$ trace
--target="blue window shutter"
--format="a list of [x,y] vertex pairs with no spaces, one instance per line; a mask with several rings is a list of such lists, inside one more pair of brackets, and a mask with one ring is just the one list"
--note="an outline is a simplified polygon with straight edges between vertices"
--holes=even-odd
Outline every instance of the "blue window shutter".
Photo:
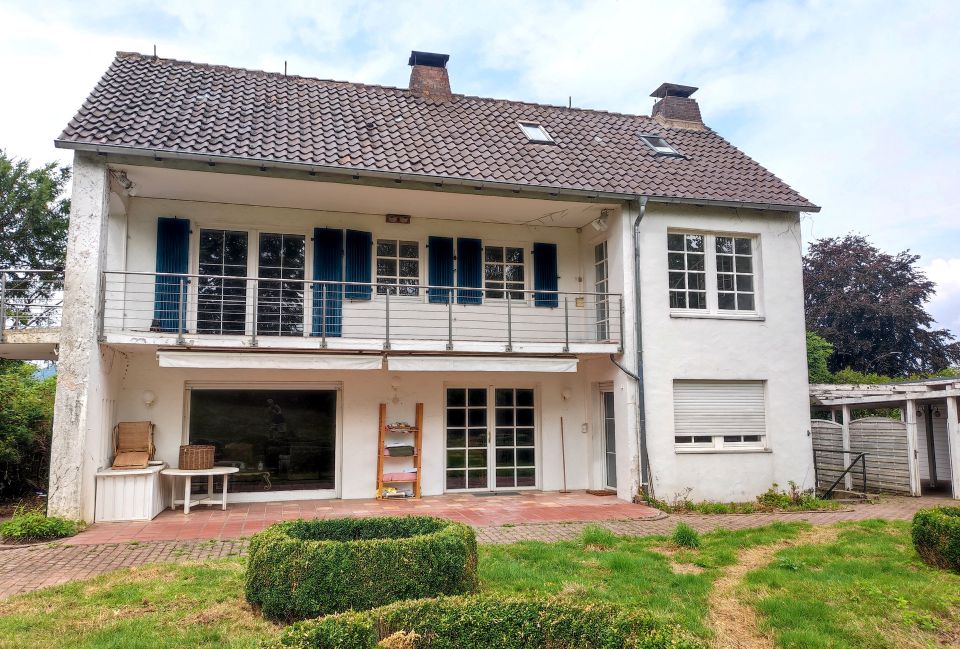
[[[457,243],[457,287],[463,287],[481,289],[483,277],[482,246],[480,239],[458,238]],[[466,290],[460,289],[457,293],[457,300],[459,304],[479,304],[482,300],[482,292],[478,290]]]
[[[343,231],[338,229],[316,228],[314,232],[314,257],[313,280],[339,283],[337,284],[313,284],[313,306],[311,335],[315,336],[340,337],[342,330],[342,310],[343,286],[339,282],[343,282]],[[326,300],[322,299],[326,285]]]
[[[428,240],[428,284],[432,286],[450,287],[454,285],[454,269],[453,238],[437,237],[430,236]],[[447,303],[451,298],[452,289],[428,289],[428,302],[433,303]]]
[[[355,282],[369,284],[371,280],[372,265],[372,233],[347,229],[345,241],[345,282]],[[371,286],[348,285],[345,287],[346,299],[361,300],[370,300],[372,293]]]
[[[547,307],[554,308],[558,306],[558,271],[557,248],[556,244],[544,243],[534,243],[533,251],[534,273],[534,305],[538,307]],[[544,291],[539,293],[535,291]]]
[[[188,220],[168,217],[159,217],[157,225],[156,263],[156,273],[187,273],[189,245],[190,225]],[[153,330],[168,332],[177,332],[181,321],[185,322],[187,277],[157,276],[155,287],[155,301]],[[182,309],[178,316],[178,303]],[[180,298],[182,289],[183,296],[182,303]]]

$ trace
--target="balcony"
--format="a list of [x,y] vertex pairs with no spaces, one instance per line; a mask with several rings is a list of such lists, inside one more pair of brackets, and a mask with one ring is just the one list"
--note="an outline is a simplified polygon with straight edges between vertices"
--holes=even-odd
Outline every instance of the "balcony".
[[619,352],[622,333],[622,299],[620,294],[558,291],[494,290],[413,284],[377,284],[257,277],[105,271],[102,289],[102,337],[109,343],[232,349],[243,348],[302,350],[511,353],[540,354],[606,354]]
[[59,271],[27,269],[0,269],[0,358],[28,360],[55,360],[60,336],[60,322],[62,314],[62,296],[63,274]]

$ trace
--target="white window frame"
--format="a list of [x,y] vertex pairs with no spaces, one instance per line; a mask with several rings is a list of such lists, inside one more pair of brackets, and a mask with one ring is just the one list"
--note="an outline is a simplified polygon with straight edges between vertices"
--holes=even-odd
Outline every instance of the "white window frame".
[[518,121],[517,123],[523,133],[529,142],[537,143],[550,144],[554,143],[552,136],[548,133],[541,123],[532,121]]
[[[528,287],[529,276],[531,270],[528,266],[528,261],[532,254],[528,248],[529,244],[515,243],[489,242],[481,241],[482,283],[480,289],[482,293],[482,302],[493,301],[505,301],[508,292],[513,293],[520,291],[522,297],[518,300],[511,296],[511,302],[524,302],[529,298]],[[486,271],[487,265],[501,265],[504,269],[504,280],[499,281],[504,287],[488,289],[487,284]],[[506,270],[507,266],[520,266],[523,270],[523,277],[521,289],[514,288],[506,289]],[[501,248],[504,252],[504,262],[488,262],[486,258],[488,248]],[[513,248],[520,249],[523,255],[522,263],[506,262],[506,248]],[[501,297],[491,297],[487,295],[487,290],[502,292]]]
[[[667,234],[704,236],[705,266],[706,309],[684,308],[677,308],[670,306],[669,257],[664,260],[663,266],[667,281],[666,295],[667,305],[671,317],[679,317],[758,320],[763,320],[762,268],[761,241],[760,235],[755,233],[710,231],[679,229],[669,229]],[[754,306],[753,310],[732,310],[719,308],[719,301],[716,241],[717,237],[726,237],[751,240],[751,250]],[[663,249],[664,255],[669,255],[668,242],[664,240]]]
[[[668,142],[662,136],[646,133],[648,134],[640,134],[640,139],[655,152],[659,155],[675,156],[679,157],[682,155]],[[655,143],[656,140],[660,143]]]
[[[387,236],[374,235],[373,242],[372,276],[375,287],[373,293],[381,298],[386,293],[381,293],[379,283],[381,277],[392,280],[392,283],[399,283],[399,279],[416,279],[417,287],[413,293],[400,295],[400,297],[417,297],[423,292],[418,288],[423,283],[424,261],[424,243],[416,238],[405,238],[391,234]],[[409,260],[411,258],[399,257],[399,247],[401,243],[416,244],[417,248],[417,276],[413,278],[401,277],[399,273],[401,259]],[[380,275],[378,271],[378,262],[380,258],[396,260],[397,264],[396,275],[389,277]],[[397,243],[396,255],[392,257],[381,257],[378,253],[378,245],[380,241]],[[395,290],[391,295],[399,295]]]
[[[594,255],[593,267],[594,271],[594,284],[596,316],[596,331],[599,339],[609,339],[610,331],[610,315],[609,292],[610,278],[609,249],[608,240],[605,239],[593,245]],[[597,254],[602,250],[602,256],[598,261]],[[602,268],[602,278],[600,273]]]

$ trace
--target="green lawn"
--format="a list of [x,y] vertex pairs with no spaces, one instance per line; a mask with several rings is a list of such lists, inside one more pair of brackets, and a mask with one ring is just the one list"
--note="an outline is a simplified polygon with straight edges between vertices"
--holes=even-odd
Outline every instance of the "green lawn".
[[[778,552],[770,566],[747,574],[739,594],[758,609],[761,624],[771,624],[782,647],[900,647],[955,646],[960,638],[960,576],[920,564],[910,543],[908,523],[872,522],[842,525],[838,542],[822,546],[801,546]],[[121,571],[83,582],[76,582],[0,602],[0,647],[139,648],[144,647],[254,647],[280,630],[261,619],[246,606],[242,597],[243,559],[227,559],[183,566],[163,565]],[[734,532],[722,531],[703,535],[701,549],[672,552],[663,538],[619,538],[599,528],[589,528],[578,541],[551,543],[528,542],[481,548],[481,588],[488,593],[531,593],[564,595],[583,600],[609,601],[647,609],[703,638],[708,638],[708,598],[712,583],[734,561],[739,550],[794,537],[810,527],[802,522]]]

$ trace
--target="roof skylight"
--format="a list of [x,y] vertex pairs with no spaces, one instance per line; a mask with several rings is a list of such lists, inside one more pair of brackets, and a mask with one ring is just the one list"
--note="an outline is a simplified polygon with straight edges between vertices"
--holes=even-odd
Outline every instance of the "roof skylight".
[[532,142],[545,143],[552,143],[554,142],[552,138],[540,124],[535,122],[519,122],[519,125],[523,131],[528,140]]
[[654,135],[640,135],[640,139],[659,154],[667,155],[680,156],[679,152],[675,149],[661,137]]

